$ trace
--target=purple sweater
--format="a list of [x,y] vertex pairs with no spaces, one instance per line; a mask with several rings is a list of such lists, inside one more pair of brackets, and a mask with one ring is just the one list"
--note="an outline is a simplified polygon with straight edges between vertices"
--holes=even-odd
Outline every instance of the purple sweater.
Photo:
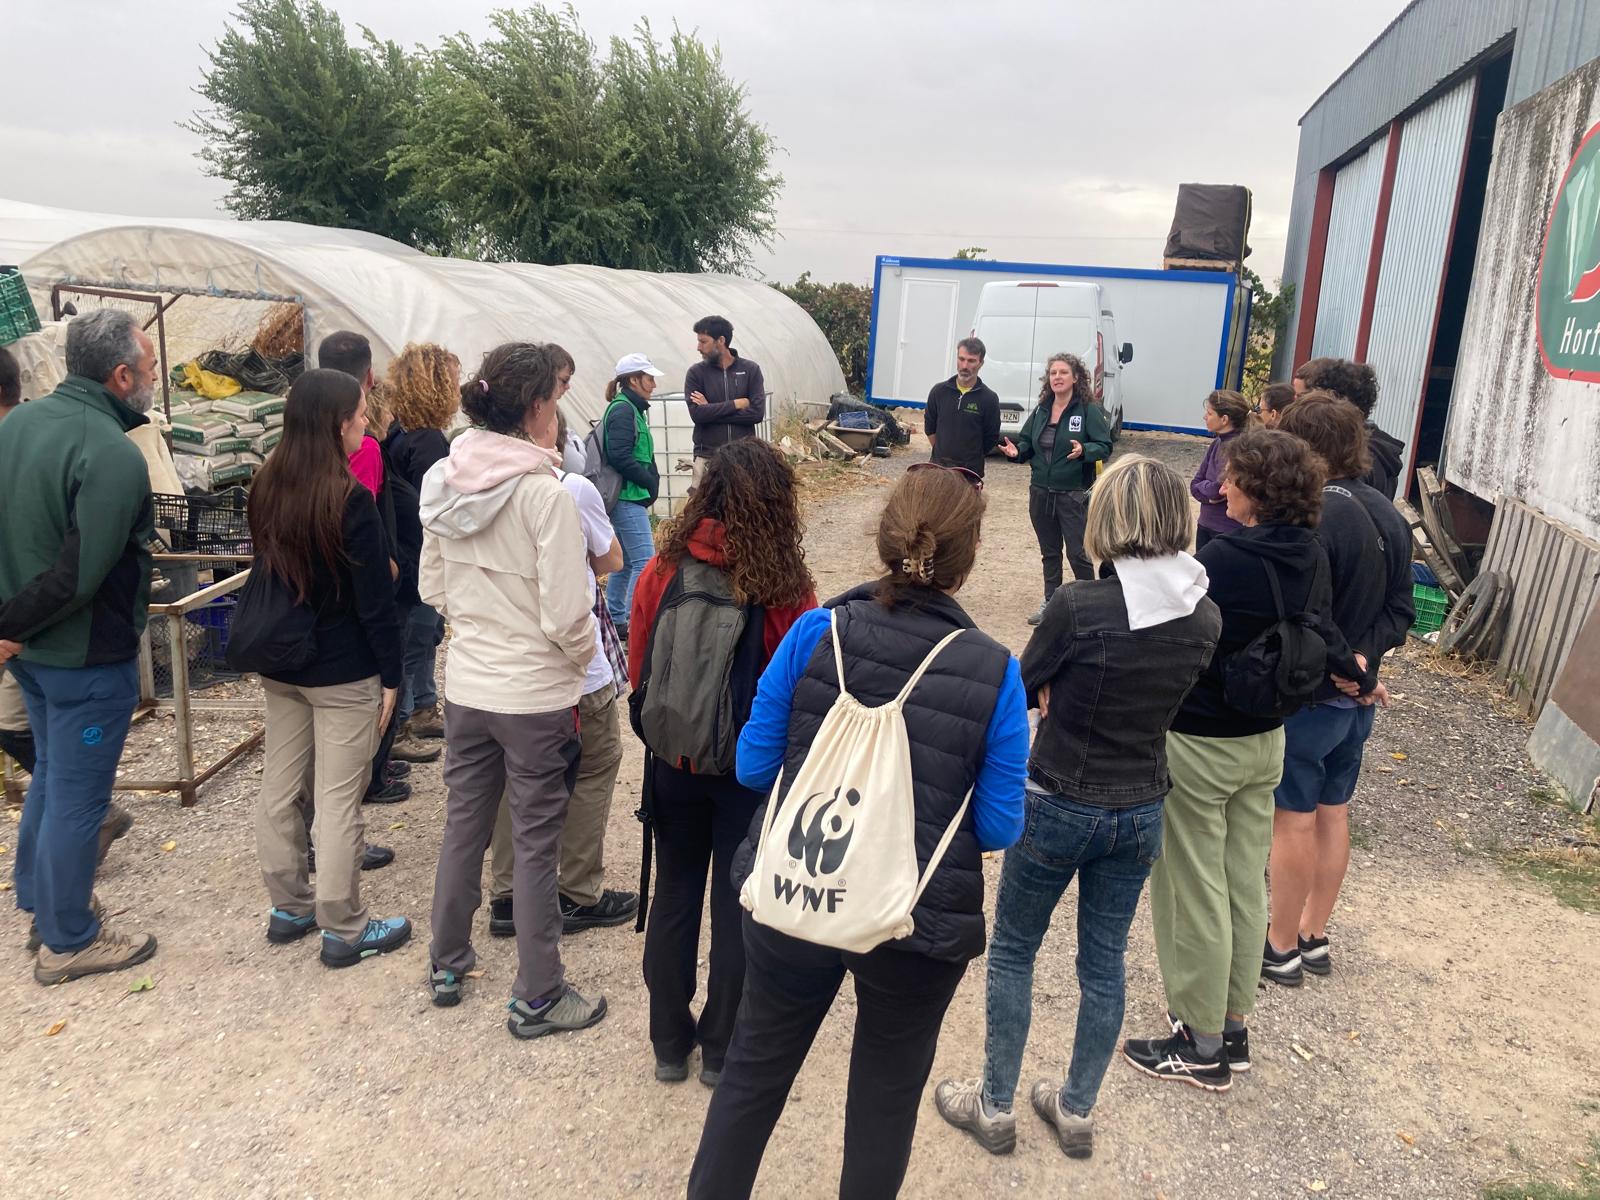
[[1236,430],[1214,437],[1190,485],[1191,494],[1200,503],[1199,526],[1216,534],[1231,533],[1243,527],[1226,514],[1226,500],[1221,493],[1220,486],[1226,460],[1226,444],[1238,435]]

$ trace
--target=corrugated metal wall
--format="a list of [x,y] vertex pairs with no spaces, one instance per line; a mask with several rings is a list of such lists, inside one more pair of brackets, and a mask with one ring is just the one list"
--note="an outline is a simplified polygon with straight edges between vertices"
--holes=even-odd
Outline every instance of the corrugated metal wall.
[[1358,158],[1341,169],[1336,177],[1313,344],[1314,356],[1349,357],[1354,353],[1388,141],[1387,133]]
[[1472,118],[1476,79],[1469,79],[1405,122],[1402,127],[1367,356],[1377,373],[1381,397],[1372,417],[1378,425],[1406,443],[1403,479],[1410,480],[1415,454],[1415,431],[1419,416],[1468,133]]

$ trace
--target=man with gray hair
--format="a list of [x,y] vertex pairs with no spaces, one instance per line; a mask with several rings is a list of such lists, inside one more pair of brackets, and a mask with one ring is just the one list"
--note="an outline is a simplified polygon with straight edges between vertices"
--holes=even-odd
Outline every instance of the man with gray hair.
[[53,393],[20,408],[0,424],[0,510],[6,514],[6,534],[0,541],[0,659],[21,686],[36,744],[36,769],[18,835],[14,871],[17,907],[32,913],[40,945],[33,975],[45,985],[134,965],[153,956],[157,942],[148,934],[118,934],[104,922],[92,892],[100,826],[108,811],[116,770],[138,695],[137,654],[148,602],[153,526],[149,477],[143,455],[125,434],[144,423],[154,395],[156,352],[130,314],[108,307],[73,320],[65,339],[68,376]]

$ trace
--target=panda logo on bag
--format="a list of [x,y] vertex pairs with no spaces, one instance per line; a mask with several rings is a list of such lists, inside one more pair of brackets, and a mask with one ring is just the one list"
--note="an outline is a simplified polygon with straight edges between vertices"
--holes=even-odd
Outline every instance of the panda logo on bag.
[[[798,807],[787,841],[789,871],[798,873],[802,865],[813,880],[833,875],[840,870],[853,837],[855,820],[854,811],[861,801],[860,793],[853,788],[844,791],[842,806],[839,788],[830,795],[816,792]],[[775,872],[773,879],[775,896],[787,903],[817,911],[838,912],[846,894],[845,880],[841,877],[815,887]]]

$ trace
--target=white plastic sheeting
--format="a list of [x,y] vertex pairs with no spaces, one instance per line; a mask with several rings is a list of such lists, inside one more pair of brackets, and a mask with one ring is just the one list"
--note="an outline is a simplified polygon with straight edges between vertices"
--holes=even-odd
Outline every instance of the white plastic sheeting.
[[1400,479],[1409,481],[1415,460],[1416,437],[1456,209],[1467,136],[1472,118],[1476,79],[1472,77],[1403,123],[1366,359],[1376,370],[1381,396],[1372,416],[1378,426],[1406,443]]
[[1336,176],[1313,341],[1313,356],[1350,357],[1354,355],[1389,136],[1387,132],[1357,158],[1340,169]]
[[[509,340],[554,341],[568,349],[579,367],[565,407],[580,429],[600,415],[606,381],[622,354],[642,351],[667,373],[665,388],[680,387],[684,372],[697,358],[692,323],[716,312],[733,322],[737,350],[761,364],[774,409],[789,403],[823,403],[846,384],[824,335],[802,309],[773,288],[749,279],[717,274],[658,274],[591,267],[487,263],[428,256],[375,236],[290,223],[110,218],[116,223],[78,233],[36,252],[21,264],[42,314],[47,316],[50,286],[58,282],[295,297],[305,304],[312,343],[336,329],[354,329],[372,339],[378,371],[409,342],[437,342],[457,353],[468,372],[491,347]],[[254,334],[268,303],[203,296],[182,298],[166,314],[170,359],[176,361],[219,343],[246,344]],[[0,205],[0,247],[38,240],[38,217],[9,220]]]

